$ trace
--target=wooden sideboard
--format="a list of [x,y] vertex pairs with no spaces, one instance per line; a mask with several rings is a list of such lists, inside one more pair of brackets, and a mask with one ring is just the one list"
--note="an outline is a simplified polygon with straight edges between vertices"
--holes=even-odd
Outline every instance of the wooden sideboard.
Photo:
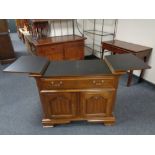
[[[145,62],[147,62],[150,55],[152,51],[152,48],[150,47],[148,47],[136,44],[130,43],[124,41],[116,40],[110,40],[112,41],[108,41],[102,42],[102,59],[105,51],[105,50],[109,50],[110,51],[114,54],[118,54],[131,53],[142,59]],[[131,85],[133,70],[134,69],[130,70],[127,83],[127,86],[130,86]],[[141,72],[139,78],[139,82],[141,82],[144,72],[144,70],[141,70]]]
[[25,37],[25,41],[29,51],[35,55],[45,57],[49,59],[50,60],[77,60],[84,59],[84,40],[87,39],[80,36],[74,35],[59,36],[51,37],[40,39],[37,40],[33,39],[31,35],[26,35]]
[[3,64],[13,62],[15,59],[15,55],[13,47],[10,36],[8,31],[8,27],[7,20],[1,19],[0,19],[0,63]]
[[[117,90],[118,84],[119,76],[125,73],[128,69],[132,68],[137,69],[146,69],[150,67],[141,60],[135,56],[131,54],[126,54],[120,56],[116,55],[109,56],[104,59],[106,60],[87,60],[65,61],[49,61],[45,58],[33,56],[22,56],[15,62],[3,71],[8,72],[30,73],[30,76],[35,78],[37,84],[42,106],[43,110],[43,116],[42,123],[44,127],[54,126],[56,124],[60,124],[69,123],[73,121],[85,120],[89,122],[100,122],[106,125],[111,125],[115,123],[114,109]],[[123,66],[121,62],[127,62],[127,64]]]

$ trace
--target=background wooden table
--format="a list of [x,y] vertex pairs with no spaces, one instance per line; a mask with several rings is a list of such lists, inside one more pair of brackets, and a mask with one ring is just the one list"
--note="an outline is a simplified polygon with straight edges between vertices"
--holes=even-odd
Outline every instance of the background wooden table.
[[[116,40],[112,40],[110,41],[102,42],[102,58],[103,58],[105,50],[109,50],[110,51],[114,54],[118,54],[131,53],[142,59],[145,62],[147,62],[149,57],[152,50],[152,48],[136,44],[130,43],[124,41]],[[128,79],[127,86],[130,86],[132,79],[133,70],[130,70]],[[141,70],[141,72],[139,78],[139,82],[141,82],[144,72],[144,70]]]

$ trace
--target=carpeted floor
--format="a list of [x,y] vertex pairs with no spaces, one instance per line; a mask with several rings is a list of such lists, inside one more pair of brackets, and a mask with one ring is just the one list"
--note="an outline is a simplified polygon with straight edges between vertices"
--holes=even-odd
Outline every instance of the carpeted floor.
[[[35,80],[29,77],[25,74],[17,74],[3,73],[2,70],[8,65],[0,65],[0,134],[34,134],[32,135],[41,134],[52,134],[62,135],[69,134],[74,135],[78,134],[83,135],[83,134],[88,135],[92,134],[94,135],[99,134],[103,135],[126,134],[155,134],[155,87],[145,82],[138,84],[136,78],[133,79],[133,85],[129,89],[126,85],[127,75],[121,77],[117,95],[116,105],[115,109],[115,113],[117,120],[116,124],[110,127],[106,127],[101,124],[95,124],[84,122],[73,122],[70,124],[63,125],[59,125],[53,128],[43,128],[41,123],[42,113],[38,92],[35,84]],[[18,56],[27,54],[26,49],[22,43],[18,38],[16,34],[11,35],[15,51]]]

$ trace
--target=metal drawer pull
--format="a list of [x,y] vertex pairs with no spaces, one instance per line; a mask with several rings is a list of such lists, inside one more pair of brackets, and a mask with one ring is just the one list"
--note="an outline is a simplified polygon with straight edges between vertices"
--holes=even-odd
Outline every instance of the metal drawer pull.
[[104,80],[99,81],[93,80],[93,84],[94,84],[98,86],[103,84],[104,82]]
[[51,85],[55,87],[59,87],[64,83],[61,81],[55,82],[53,81],[52,80]]

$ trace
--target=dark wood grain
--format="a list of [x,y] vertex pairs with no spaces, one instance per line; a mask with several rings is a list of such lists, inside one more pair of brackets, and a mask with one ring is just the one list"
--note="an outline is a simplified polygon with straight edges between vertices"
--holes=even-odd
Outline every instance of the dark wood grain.
[[84,40],[87,38],[80,37],[82,36],[74,35],[70,35],[58,36],[50,37],[39,39],[35,40],[37,39],[33,39],[31,35],[27,35],[29,36],[26,36],[28,40],[36,46],[41,46],[55,44],[61,44],[67,42],[72,42],[77,41]]
[[59,124],[69,123],[73,121],[85,120],[89,122],[98,122],[103,123],[106,125],[112,125],[115,121],[115,117],[113,113],[114,109],[115,99],[116,94],[118,85],[118,80],[119,76],[113,75],[112,74],[108,76],[103,74],[98,76],[93,75],[81,76],[61,76],[54,77],[56,76],[46,77],[35,77],[39,92],[44,115],[42,120],[43,126],[47,127],[52,126]]
[[85,120],[89,122],[98,122],[103,123],[106,125],[111,125],[115,123],[115,117],[113,113],[114,109],[115,99],[116,94],[118,85],[118,81],[119,75],[114,75],[112,74],[104,60],[79,60],[77,61],[51,61],[46,71],[42,77],[35,77],[36,81],[39,91],[44,114],[42,121],[43,127],[55,126],[53,125],[60,124],[69,123],[73,121]]
[[32,54],[45,57],[49,59],[50,60],[80,60],[84,59],[84,41],[86,38],[79,36],[75,35],[71,35],[59,36],[45,38],[41,39],[37,39],[37,40],[31,37],[33,36],[29,35],[26,35],[25,38],[25,42],[27,46],[27,47]]
[[[114,109],[119,77],[122,73],[119,71],[125,71],[129,69],[136,69],[149,68],[149,66],[143,63],[143,61],[139,59],[135,56],[131,54],[122,54],[121,56],[117,55],[107,56],[105,60],[89,60],[67,61],[51,61],[47,67],[48,60],[44,58],[32,56],[24,56],[20,58],[14,63],[8,67],[5,71],[12,72],[27,72],[39,74],[43,74],[41,76],[37,76],[34,74],[30,74],[35,78],[39,92],[43,113],[42,123],[44,127],[55,126],[53,125],[60,124],[69,123],[75,121],[84,120],[90,122],[99,122],[105,125],[113,125],[115,122]],[[117,72],[119,74],[115,74],[113,71]],[[123,63],[127,63],[124,66]],[[109,67],[110,63],[111,67]],[[113,69],[111,72],[112,67]]]
[[117,40],[110,40],[112,41],[108,41],[102,42],[103,47],[104,46],[108,45],[106,46],[111,45],[114,47],[119,48],[123,50],[129,51],[133,53],[140,53],[138,52],[149,50],[153,48],[145,46],[144,46],[136,44],[123,41]]
[[7,20],[5,19],[0,19],[0,33],[5,32],[9,33],[8,32],[8,27]]
[[0,63],[3,64],[13,62],[15,59],[15,55],[11,39],[10,38],[9,32],[8,31],[8,27],[7,20],[5,19],[0,19]]

